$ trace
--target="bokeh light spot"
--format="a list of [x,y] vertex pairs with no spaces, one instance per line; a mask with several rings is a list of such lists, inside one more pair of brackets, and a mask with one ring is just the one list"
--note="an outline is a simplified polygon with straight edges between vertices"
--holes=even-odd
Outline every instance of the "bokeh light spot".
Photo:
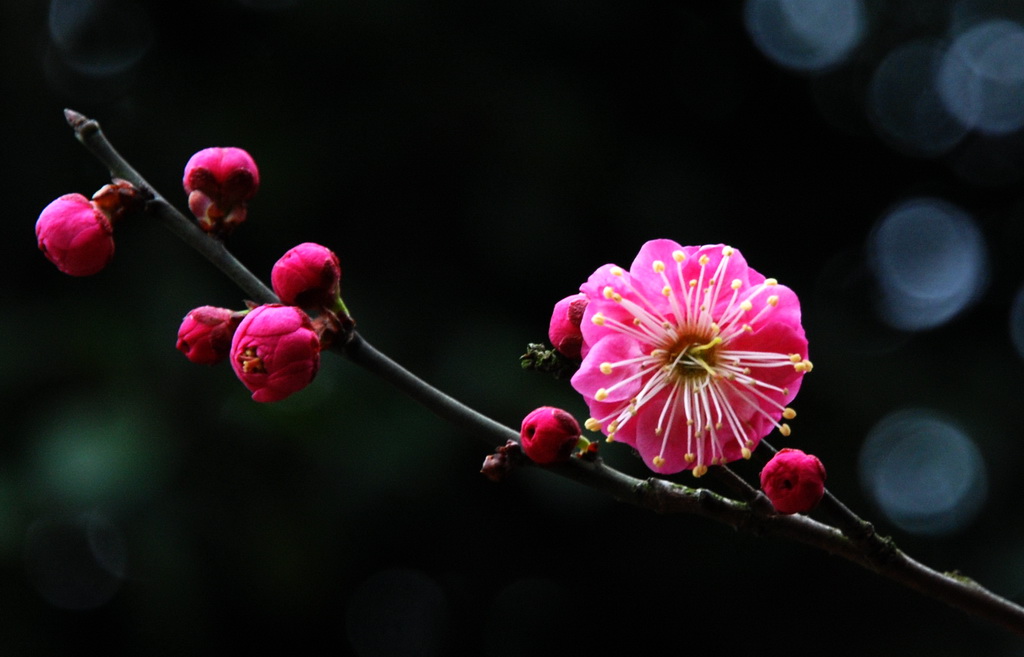
[[816,0],[748,0],[745,6],[745,19],[746,27],[757,47],[768,57],[783,66],[797,70],[811,72],[832,68],[844,62],[863,38],[866,26],[865,13],[861,0],[833,0],[827,3]]
[[[485,633],[484,654],[490,657],[510,657],[524,655],[557,654],[567,652],[563,646],[571,644],[571,634],[567,633],[567,618],[571,618],[573,611],[584,606],[579,601],[575,600],[563,584],[550,579],[535,577],[528,577],[514,581],[497,593],[491,607]],[[519,627],[521,631],[509,632],[508,627]]]
[[952,422],[930,411],[919,409],[908,409],[886,416],[871,430],[860,452],[859,465],[862,486],[889,520],[907,532],[925,535],[942,535],[954,533],[967,527],[983,505],[987,494],[987,474],[979,451],[969,436]]
[[94,609],[108,602],[120,587],[126,569],[126,551],[123,536],[118,528],[105,516],[96,510],[73,517],[45,517],[34,522],[27,532],[25,550],[26,571],[29,579],[40,595],[55,607],[75,610]]
[[153,28],[148,12],[137,3],[126,0],[51,0],[49,7],[48,24],[50,37],[67,66],[80,73],[96,77],[106,77],[120,74],[135,66],[151,46],[153,39]]
[[356,654],[365,657],[426,657],[442,653],[442,645],[448,630],[449,610],[445,593],[433,579],[419,571],[397,569],[377,572],[355,589],[350,597],[346,620],[347,637]]
[[29,478],[40,496],[76,506],[115,503],[122,504],[144,500],[161,488],[174,465],[174,451],[163,426],[151,419],[149,404],[141,399],[123,398],[121,407],[115,409],[99,398],[88,397],[80,399],[52,399],[50,407],[52,413],[41,421],[36,429],[30,462]]
[[936,75],[942,61],[943,51],[936,43],[924,40],[911,42],[893,50],[882,60],[872,77],[867,100],[870,119],[880,134],[899,150],[914,155],[933,156],[946,152],[958,143],[969,131],[945,106],[936,87]]
[[941,97],[947,108],[963,125],[990,134],[1003,134],[1012,132],[1024,126],[1024,28],[1011,20],[998,19],[979,23],[956,37],[947,52],[938,71],[937,82]]
[[1020,357],[1024,359],[1024,285],[1017,292],[1011,305],[1009,321],[1009,329],[1012,342]]
[[988,257],[983,237],[969,215],[958,207],[939,199],[925,197],[912,199],[894,208],[878,221],[869,239],[870,262],[879,288],[878,309],[881,319],[891,326],[903,330],[921,330],[935,327],[948,321],[975,301],[986,285],[988,278]]

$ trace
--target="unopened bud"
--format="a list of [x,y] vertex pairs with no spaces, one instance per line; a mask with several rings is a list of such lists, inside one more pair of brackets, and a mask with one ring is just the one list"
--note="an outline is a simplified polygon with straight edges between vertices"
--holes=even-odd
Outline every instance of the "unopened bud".
[[578,423],[572,415],[565,411],[554,407],[540,407],[526,416],[522,423],[520,436],[523,451],[530,459],[539,464],[548,464],[568,460],[579,442],[581,431]]
[[214,364],[228,357],[234,333],[245,313],[233,311],[229,309],[210,306],[202,306],[192,310],[185,316],[179,329],[176,347],[185,354],[190,361],[201,364]]
[[320,342],[308,315],[297,307],[278,304],[265,304],[252,309],[240,323],[233,336],[230,354],[231,364],[237,376],[252,393],[252,398],[258,402],[279,401],[304,388],[312,381],[319,368]]
[[274,265],[271,274],[272,287],[283,303],[308,308],[327,308],[332,309],[337,306],[340,289],[341,268],[337,255],[328,248],[315,243],[307,242],[294,247],[285,253]]
[[35,227],[38,245],[44,255],[64,273],[75,276],[85,276],[97,273],[107,265],[114,253],[113,229],[110,220],[97,206],[83,195],[75,193],[62,196],[50,203],[40,214]]
[[583,341],[582,333],[580,328],[584,312],[588,304],[587,298],[582,292],[564,298],[555,304],[549,326],[549,338],[553,346],[563,355],[571,359],[579,359],[581,355],[581,349]]
[[813,509],[823,497],[825,486],[826,472],[824,466],[817,457],[792,448],[783,448],[777,452],[764,467],[760,474],[761,488],[778,511],[785,514],[804,513]]
[[256,194],[260,182],[258,169],[252,157],[243,149],[232,147],[210,147],[195,153],[186,164],[183,180],[184,190],[189,194],[188,203],[202,230],[219,235],[227,235],[246,219],[248,201]]

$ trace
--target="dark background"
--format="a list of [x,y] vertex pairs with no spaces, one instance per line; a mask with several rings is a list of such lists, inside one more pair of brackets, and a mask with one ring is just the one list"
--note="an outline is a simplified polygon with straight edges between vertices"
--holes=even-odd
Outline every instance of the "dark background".
[[[741,2],[476,2],[401,0],[78,2],[4,1],[0,10],[4,222],[0,461],[0,655],[213,655],[229,650],[306,655],[404,655],[652,652],[819,655],[1019,655],[1024,650],[1008,633],[809,547],[750,536],[696,517],[659,517],[538,471],[524,471],[498,486],[478,475],[487,448],[342,359],[326,357],[314,386],[277,405],[256,405],[227,368],[193,366],[174,349],[176,327],[189,308],[206,304],[242,307],[241,293],[161,227],[141,218],[118,225],[116,257],[105,271],[86,280],[62,276],[33,246],[32,223],[49,200],[73,190],[88,195],[107,182],[106,173],[74,139],[60,112],[69,106],[99,120],[112,141],[158,190],[185,209],[180,172],[192,152],[211,145],[246,147],[260,165],[263,186],[229,247],[259,276],[299,241],[319,241],[339,253],[346,301],[367,340],[437,386],[512,427],[536,405],[559,405],[583,419],[587,409],[567,384],[518,368],[526,343],[544,340],[551,306],[606,261],[627,266],[644,240],[665,236],[685,244],[730,243],[756,268],[800,293],[815,371],[803,383],[792,437],[769,439],[816,453],[828,468],[830,489],[916,557],[940,570],[958,569],[1013,600],[1024,596],[1024,528],[1018,499],[1024,452],[1020,395],[1024,371],[1010,331],[1011,307],[1024,276],[1020,132],[996,136],[967,133],[953,148],[929,157],[903,149],[870,121],[865,99],[872,74],[890,48],[914,38],[948,39],[964,13],[1006,15],[979,2],[866,2],[866,36],[844,61],[822,71],[791,71],[760,52],[747,29]],[[946,323],[916,332],[892,329],[876,313],[880,290],[867,258],[873,227],[893,204],[918,196],[936,196],[964,210],[985,240],[986,284],[970,305]],[[917,532],[893,522],[861,483],[858,463],[866,437],[888,413],[925,408],[964,428],[984,464],[983,504],[948,532]],[[624,446],[601,449],[616,467],[645,476]],[[753,463],[737,465],[753,481]]]

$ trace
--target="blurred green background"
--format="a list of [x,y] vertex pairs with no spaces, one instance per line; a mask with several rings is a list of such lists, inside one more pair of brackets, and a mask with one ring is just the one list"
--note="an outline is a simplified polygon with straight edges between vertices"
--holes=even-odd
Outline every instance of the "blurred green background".
[[[256,405],[226,367],[193,366],[173,348],[177,326],[188,309],[205,304],[242,307],[241,293],[161,227],[140,219],[118,225],[116,258],[103,273],[85,280],[63,276],[35,249],[31,228],[42,207],[64,192],[92,193],[108,179],[62,121],[65,106],[97,119],[120,151],[162,194],[186,208],[179,180],[188,156],[206,146],[243,146],[260,165],[263,186],[229,247],[262,278],[285,250],[304,240],[330,245],[342,258],[344,297],[367,340],[444,390],[512,427],[536,405],[560,405],[583,419],[587,409],[566,383],[519,370],[525,344],[544,340],[551,306],[607,261],[627,266],[643,241],[662,236],[687,244],[726,242],[740,249],[754,268],[798,291],[816,371],[803,382],[792,437],[769,440],[818,454],[828,468],[830,489],[913,555],[940,570],[958,569],[1013,600],[1024,596],[1024,528],[1018,499],[1024,454],[1024,303],[1024,195],[1022,3],[917,0],[902,2],[463,2],[455,0],[189,0],[171,3],[122,0],[8,0],[0,5],[4,223],[0,469],[0,655],[210,655],[232,650],[257,654],[406,655],[652,652],[819,655],[1024,655],[1008,633],[810,548],[743,534],[698,518],[656,516],[535,470],[495,486],[477,472],[488,449],[342,359],[326,358],[314,386],[279,404]],[[615,466],[644,477],[643,465],[620,445],[601,449]],[[736,469],[754,481],[753,463]]]

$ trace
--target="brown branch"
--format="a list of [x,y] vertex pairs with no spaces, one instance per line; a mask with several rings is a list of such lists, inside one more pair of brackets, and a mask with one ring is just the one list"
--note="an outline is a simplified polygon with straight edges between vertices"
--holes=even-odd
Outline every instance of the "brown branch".
[[[737,501],[703,488],[692,488],[657,478],[638,479],[606,466],[600,458],[575,458],[569,462],[544,468],[629,504],[664,514],[689,514],[709,518],[754,535],[788,539],[826,551],[964,611],[990,620],[1024,636],[1024,608],[996,595],[969,579],[955,574],[937,572],[902,553],[889,538],[879,536],[870,523],[859,518],[828,491],[818,509],[837,525],[833,527],[803,515],[781,515],[770,510],[763,495],[726,468],[715,475],[745,501]],[[206,235],[191,221],[163,199],[110,145],[97,123],[70,109],[64,113],[76,136],[110,171],[113,177],[128,181],[151,197],[146,210],[228,275],[253,300],[265,303],[278,301],[276,296],[226,249],[221,241]],[[332,347],[351,361],[386,380],[441,417],[495,448],[519,437],[517,432],[496,422],[424,382],[380,352],[354,332],[348,340]],[[775,450],[762,441],[768,452]]]

